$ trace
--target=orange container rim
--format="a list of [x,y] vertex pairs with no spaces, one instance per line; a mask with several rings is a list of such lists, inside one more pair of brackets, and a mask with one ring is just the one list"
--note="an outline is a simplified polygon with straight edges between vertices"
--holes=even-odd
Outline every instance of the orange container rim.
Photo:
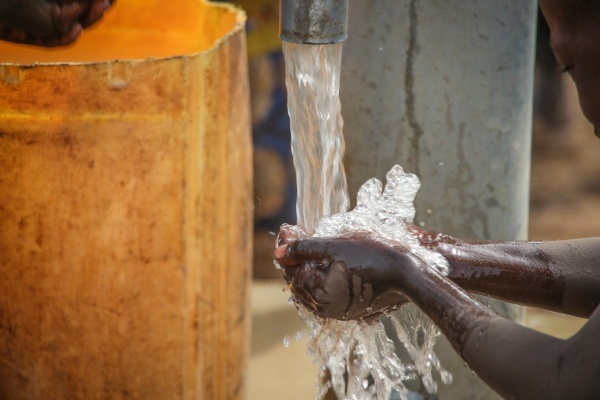
[[243,28],[246,18],[242,10],[230,4],[212,3],[204,0],[122,0],[115,3],[100,22],[83,32],[82,36],[72,45],[59,48],[44,48],[0,42],[0,65],[18,65],[22,66],[45,65],[72,65],[106,63],[117,61],[145,61],[151,59],[165,59],[192,56],[211,51],[230,36]]

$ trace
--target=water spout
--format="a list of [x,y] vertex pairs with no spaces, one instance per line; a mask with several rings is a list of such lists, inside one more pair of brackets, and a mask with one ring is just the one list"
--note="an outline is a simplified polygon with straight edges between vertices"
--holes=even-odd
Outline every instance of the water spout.
[[280,37],[283,41],[301,44],[327,44],[343,42],[347,39],[348,15],[348,0],[281,0],[280,9]]

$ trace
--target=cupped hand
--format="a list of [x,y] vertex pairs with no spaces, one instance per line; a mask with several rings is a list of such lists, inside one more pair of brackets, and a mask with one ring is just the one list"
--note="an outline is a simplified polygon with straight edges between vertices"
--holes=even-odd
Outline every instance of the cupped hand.
[[7,2],[5,7],[0,7],[0,39],[13,42],[50,47],[70,44],[75,41],[84,29],[101,19],[105,11],[110,7],[114,0],[3,0]]
[[344,320],[355,319],[374,319],[389,311],[396,309],[408,300],[403,294],[404,268],[412,268],[418,265],[418,261],[407,248],[401,245],[391,247],[367,235],[344,238],[302,238],[293,228],[283,225],[278,238],[278,247],[275,252],[275,259],[282,269],[284,277],[289,284],[295,300],[308,308],[320,317]]

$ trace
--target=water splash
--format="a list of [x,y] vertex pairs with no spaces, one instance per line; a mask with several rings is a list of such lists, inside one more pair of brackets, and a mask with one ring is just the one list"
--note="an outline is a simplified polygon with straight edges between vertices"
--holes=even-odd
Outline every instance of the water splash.
[[[443,383],[451,383],[452,375],[442,367],[433,349],[439,334],[438,328],[413,305],[404,305],[400,310],[390,313],[377,322],[325,320],[317,317],[302,307],[298,306],[300,318],[311,328],[312,338],[307,351],[323,371],[327,371],[330,377],[330,384],[320,386],[317,398],[322,398],[331,388],[340,399],[366,400],[371,399],[388,399],[393,389],[405,400],[409,394],[403,382],[420,378],[428,393],[436,393],[435,370]],[[380,181],[374,178],[366,182],[359,191],[356,208],[348,212],[322,217],[313,237],[335,237],[366,233],[380,241],[393,247],[395,243],[400,242],[407,246],[430,267],[435,268],[446,274],[448,270],[447,260],[437,253],[421,246],[408,229],[415,215],[413,202],[420,185],[418,178],[412,174],[407,174],[397,165],[387,173],[387,183],[384,188]],[[385,325],[393,329],[392,335],[410,357],[410,361],[399,359],[399,350],[386,332]],[[298,229],[299,236],[307,235]]]
[[420,187],[420,181],[416,175],[405,173],[399,165],[395,165],[386,175],[387,182],[384,188],[381,181],[376,178],[372,178],[362,185],[358,192],[357,199],[357,206],[352,211],[322,217],[314,233],[314,237],[329,237],[350,236],[357,233],[368,233],[376,237],[380,241],[393,245],[398,242],[405,244],[427,264],[439,270],[442,274],[447,275],[449,271],[449,266],[447,260],[439,254],[421,246],[415,236],[409,231],[408,226],[413,222],[415,215],[414,200]]
[[[439,335],[437,328],[416,307],[408,305],[376,322],[321,320],[303,308],[299,308],[299,316],[311,328],[313,340],[309,343],[308,354],[313,357],[321,371],[321,379],[327,374],[329,381],[319,380],[328,383],[320,385],[316,398],[323,399],[329,390],[333,390],[338,399],[360,400],[389,399],[393,390],[397,391],[404,400],[408,399],[408,391],[403,382],[420,378],[429,393],[436,393],[437,385],[432,373],[436,370],[444,384],[452,383],[452,375],[441,366],[439,360],[433,351],[433,347]],[[386,320],[392,325],[398,338],[415,363],[406,362],[400,359],[395,343],[389,337],[384,324]],[[421,330],[422,342],[417,344],[417,336]]]

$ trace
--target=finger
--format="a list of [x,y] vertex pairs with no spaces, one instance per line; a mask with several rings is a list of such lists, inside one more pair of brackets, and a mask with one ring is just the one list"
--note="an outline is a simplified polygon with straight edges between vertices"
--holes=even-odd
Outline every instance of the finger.
[[277,245],[279,246],[291,242],[300,238],[300,232],[298,227],[286,224],[282,224],[278,236]]
[[79,37],[83,30],[83,27],[79,23],[75,23],[71,28],[70,32],[58,38],[50,39],[40,39],[40,43],[34,43],[48,47],[62,46],[67,45],[72,43]]
[[[378,320],[385,315],[385,313],[378,311],[376,311],[361,318],[359,318],[368,323],[374,322]],[[353,319],[359,319],[357,318],[350,318]]]
[[275,260],[280,261],[285,261],[286,254],[287,252],[287,248],[288,248],[287,244],[286,244],[279,246],[275,251],[274,258],[275,256]]
[[285,244],[288,244],[298,239],[298,237],[292,233],[288,231],[282,230],[281,229],[279,235],[278,233],[277,242],[277,246],[281,246]]
[[276,248],[274,254],[274,258],[277,263],[282,267],[287,268],[296,267],[300,266],[300,262],[308,260],[304,260],[291,257],[288,256],[289,248],[289,244],[283,244]]
[[64,34],[71,33],[75,24],[79,24],[78,21],[84,11],[83,5],[78,2],[72,2],[60,5],[54,4],[51,9],[53,25],[61,38]]
[[25,32],[21,30],[16,30],[0,26],[0,39],[16,43],[26,43],[27,39],[27,36]]
[[33,0],[2,0],[0,3],[0,23],[4,28],[14,31],[17,36],[15,41],[23,42],[27,42],[28,38],[24,38],[15,32],[20,32],[28,36],[51,36],[55,34],[55,30],[51,15],[51,5],[45,1]]
[[341,240],[337,239],[310,238],[299,239],[287,245],[286,260],[290,262],[297,262],[309,260],[317,260],[329,258],[333,246]]
[[110,7],[113,2],[109,0],[94,0],[86,16],[82,22],[83,27],[85,28],[90,26],[102,18],[105,11]]

